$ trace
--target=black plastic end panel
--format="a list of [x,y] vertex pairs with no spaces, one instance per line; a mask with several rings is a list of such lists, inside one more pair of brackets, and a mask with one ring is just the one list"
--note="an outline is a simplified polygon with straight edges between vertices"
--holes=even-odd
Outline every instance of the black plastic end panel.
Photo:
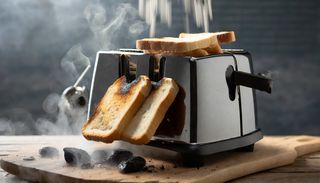
[[209,155],[220,152],[236,149],[250,145],[255,143],[261,139],[263,138],[262,132],[260,130],[256,130],[256,131],[246,135],[215,142],[205,143],[201,144],[191,143],[181,143],[166,141],[158,139],[156,140],[151,140],[147,145],[161,148],[178,152],[178,153],[189,154],[198,155],[202,156]]

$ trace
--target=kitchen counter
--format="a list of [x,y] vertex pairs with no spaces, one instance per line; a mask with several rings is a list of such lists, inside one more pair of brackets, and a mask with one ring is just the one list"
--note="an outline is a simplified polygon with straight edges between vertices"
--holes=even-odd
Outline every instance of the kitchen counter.
[[[317,152],[298,157],[294,163],[290,165],[272,169],[240,178],[229,182],[237,183],[248,182],[256,182],[260,183],[269,182],[288,182],[292,183],[297,182],[320,182],[320,152]],[[20,152],[28,148],[32,148],[32,146],[47,145],[52,143],[56,143],[66,138],[59,136],[0,136],[0,159],[7,156],[8,154],[13,153]],[[19,182],[26,182],[13,175],[9,174],[0,168],[0,182],[7,182],[12,183]]]

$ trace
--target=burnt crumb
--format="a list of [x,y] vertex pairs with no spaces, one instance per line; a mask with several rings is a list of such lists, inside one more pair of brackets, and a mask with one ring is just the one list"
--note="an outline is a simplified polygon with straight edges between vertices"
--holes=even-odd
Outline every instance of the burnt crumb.
[[178,165],[174,164],[173,168],[177,168],[177,166]]
[[139,156],[135,156],[137,157],[132,157],[126,161],[121,162],[118,167],[120,172],[123,173],[131,173],[141,171],[144,169],[146,163],[145,159]]
[[64,153],[64,156],[65,160],[69,165],[74,166],[78,166],[84,169],[92,167],[91,164],[91,158],[87,152],[81,149],[68,147],[63,149]]
[[165,170],[165,169],[164,165],[161,165],[160,168],[160,170]]
[[95,150],[91,155],[92,162],[95,164],[101,164],[106,161],[109,155],[109,152],[106,150]]
[[149,165],[147,166],[146,166],[142,169],[145,171],[149,173],[157,172],[154,170],[156,169],[154,165]]
[[133,156],[132,152],[122,149],[116,149],[118,150],[114,150],[104,163],[106,163],[112,165],[116,165],[116,166],[123,161],[125,161],[129,159]]
[[56,147],[47,146],[45,147],[44,147],[40,149],[39,148],[39,153],[42,158],[48,158],[57,157],[59,156],[59,152],[58,149],[54,148]]
[[93,166],[89,163],[85,163],[87,164],[83,164],[79,167],[82,169],[86,169],[93,168]]
[[36,159],[32,156],[29,156],[22,159],[25,161],[34,161]]

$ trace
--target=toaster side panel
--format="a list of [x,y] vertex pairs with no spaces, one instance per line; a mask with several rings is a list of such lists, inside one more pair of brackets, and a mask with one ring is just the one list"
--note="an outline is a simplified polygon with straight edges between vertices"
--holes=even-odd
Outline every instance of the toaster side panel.
[[[120,56],[124,53],[117,51],[109,51],[103,52],[97,52],[97,56],[94,68],[94,72],[93,74],[90,94],[89,103],[88,118],[90,117],[98,103],[105,93],[109,87],[118,78],[120,74],[119,69],[119,62]],[[149,56],[142,56],[142,54],[136,53],[125,53],[129,57],[129,61],[133,63],[137,66],[136,71],[136,76],[143,75],[148,75],[149,68],[148,66],[149,60]]]
[[[244,87],[245,86],[240,86],[241,104],[242,117],[242,121],[243,135],[249,134],[250,133],[256,130],[256,123],[254,97],[254,93],[252,88]],[[244,71],[242,72],[252,73],[251,67],[249,59],[250,58],[245,55],[237,54],[235,56],[237,60],[238,71]]]
[[117,55],[111,54],[107,54],[98,52],[97,54],[91,85],[91,89],[90,93],[88,111],[88,117],[87,115],[88,119],[94,111],[98,103],[105,93],[110,85],[117,79],[119,74],[118,70],[119,60]]
[[225,55],[226,56],[217,56],[200,59],[196,61],[197,73],[197,143],[203,143],[214,142],[228,139],[241,136],[241,126],[238,95],[234,101],[230,101],[228,88],[226,80],[226,70],[229,65],[236,66],[233,57]]
[[169,56],[165,58],[167,59],[166,60],[164,72],[164,76],[167,77],[174,78],[175,81],[179,84],[180,88],[180,89],[184,90],[185,95],[184,102],[185,107],[184,120],[184,126],[182,132],[180,136],[176,136],[172,138],[162,136],[161,139],[170,141],[171,140],[176,141],[180,141],[188,143],[190,143],[190,133],[191,135],[190,122],[191,103],[190,80],[191,76],[190,75],[190,61],[188,57],[181,57]]

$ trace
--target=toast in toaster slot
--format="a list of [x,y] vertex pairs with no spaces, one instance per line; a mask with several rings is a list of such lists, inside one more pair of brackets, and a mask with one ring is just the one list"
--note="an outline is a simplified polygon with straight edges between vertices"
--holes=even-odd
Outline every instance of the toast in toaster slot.
[[167,111],[173,102],[179,90],[178,86],[173,79],[164,77],[160,81],[156,83],[155,87],[145,101],[130,123],[124,129],[122,134],[121,139],[135,144],[145,144],[149,142],[163,119]]
[[95,111],[89,120],[85,124],[82,129],[82,133],[85,138],[89,140],[101,141],[103,142],[110,143],[115,140],[119,139],[124,128],[132,119],[149,94],[152,88],[150,79],[146,76],[142,75],[133,81],[127,84],[125,76],[119,78],[110,86],[105,94],[97,106]]

